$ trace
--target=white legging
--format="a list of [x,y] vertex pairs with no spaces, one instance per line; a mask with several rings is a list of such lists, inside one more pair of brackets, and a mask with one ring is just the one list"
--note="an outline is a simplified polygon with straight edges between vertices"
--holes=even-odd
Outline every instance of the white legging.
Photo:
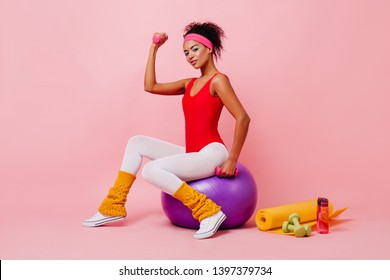
[[154,138],[140,135],[130,138],[127,144],[121,168],[122,171],[136,175],[141,167],[143,157],[152,160],[145,164],[142,173],[144,179],[169,194],[174,194],[184,181],[190,181],[208,177],[215,174],[215,168],[222,165],[228,159],[228,152],[226,148],[223,144],[216,142],[210,143],[198,152],[188,153],[187,154],[184,147]]

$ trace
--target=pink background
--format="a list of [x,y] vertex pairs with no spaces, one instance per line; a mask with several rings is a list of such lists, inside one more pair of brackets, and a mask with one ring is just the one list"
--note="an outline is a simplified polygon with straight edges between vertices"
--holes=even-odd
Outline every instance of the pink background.
[[[55,1],[43,0],[31,1],[13,0],[0,2],[0,189],[0,259],[330,259],[389,259],[390,229],[387,206],[390,193],[390,109],[390,32],[390,3],[386,1],[310,1],[203,1],[184,2],[176,0],[156,1],[111,1],[83,0]],[[128,219],[115,225],[95,229],[81,228],[81,221],[93,214],[115,178],[128,138],[137,134],[144,134],[183,144],[183,122],[180,97],[154,96],[143,92],[143,74],[153,31],[163,31],[169,33],[169,40],[159,53],[157,63],[158,81],[169,81],[199,75],[185,61],[182,51],[182,30],[188,22],[213,20],[226,30],[225,52],[217,67],[228,75],[237,93],[252,119],[250,130],[240,161],[251,170],[257,182],[259,192],[258,209],[327,196],[337,208],[349,207],[332,229],[330,234],[301,239],[261,232],[255,226],[253,217],[244,228],[222,231],[214,238],[198,242],[192,238],[193,231],[171,226],[162,211],[159,191],[139,177],[128,199]],[[221,132],[229,146],[234,121],[225,110],[220,124]]]

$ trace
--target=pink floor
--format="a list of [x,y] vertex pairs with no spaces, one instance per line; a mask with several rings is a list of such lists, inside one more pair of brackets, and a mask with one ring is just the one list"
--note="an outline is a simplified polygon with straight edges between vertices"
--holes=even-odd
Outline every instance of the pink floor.
[[[165,216],[160,205],[159,192],[140,180],[137,186],[132,192],[127,203],[129,215],[127,219],[118,223],[97,228],[86,228],[81,226],[81,221],[93,213],[98,202],[103,188],[91,198],[91,194],[86,190],[80,191],[78,200],[74,200],[70,194],[58,193],[56,198],[51,201],[41,201],[37,198],[18,206],[18,200],[4,200],[1,207],[0,259],[89,259],[93,260],[118,259],[259,259],[320,259],[390,259],[390,226],[388,218],[375,216],[373,210],[364,209],[360,204],[348,205],[349,209],[333,222],[329,235],[319,235],[315,233],[309,238],[298,238],[258,231],[253,216],[243,228],[219,231],[213,238],[199,241],[192,237],[194,230],[181,228],[171,225]],[[82,200],[91,201],[82,206]],[[13,207],[18,207],[17,211],[9,211]]]

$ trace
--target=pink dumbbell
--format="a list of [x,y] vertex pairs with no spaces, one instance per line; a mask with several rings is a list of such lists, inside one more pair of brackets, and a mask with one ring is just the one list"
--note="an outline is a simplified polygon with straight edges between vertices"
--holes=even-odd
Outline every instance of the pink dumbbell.
[[161,38],[159,38],[161,37],[155,34],[154,36],[153,34],[153,42],[156,44],[160,43]]
[[[155,34],[154,34],[152,39],[155,44],[157,44],[161,43],[161,37],[159,35]],[[168,35],[165,34],[164,36],[166,37],[166,41],[168,39]]]
[[[215,170],[215,174],[219,177],[221,176],[221,167],[217,167]],[[236,176],[234,177],[238,176],[238,170],[236,167],[235,172],[234,176]]]

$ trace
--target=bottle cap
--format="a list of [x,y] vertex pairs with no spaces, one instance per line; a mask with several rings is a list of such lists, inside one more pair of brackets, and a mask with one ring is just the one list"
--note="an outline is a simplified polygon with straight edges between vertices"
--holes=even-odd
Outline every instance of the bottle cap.
[[319,197],[317,201],[317,205],[322,206],[328,206],[328,199],[326,198]]

